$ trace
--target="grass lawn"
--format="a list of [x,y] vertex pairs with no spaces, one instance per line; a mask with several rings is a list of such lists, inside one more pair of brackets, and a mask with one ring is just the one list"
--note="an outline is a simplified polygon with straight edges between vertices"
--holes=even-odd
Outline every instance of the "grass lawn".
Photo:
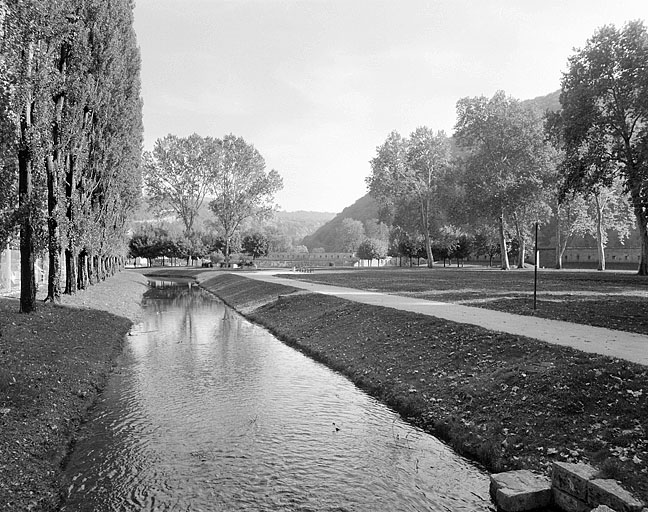
[[533,309],[534,274],[532,270],[520,270],[502,271],[497,269],[449,268],[438,267],[433,269],[422,268],[370,269],[351,271],[316,272],[312,274],[287,274],[282,277],[427,299],[449,302],[525,315],[530,315],[644,334],[648,334],[648,277],[625,272],[569,271],[542,270],[538,271],[538,283],[537,310]]

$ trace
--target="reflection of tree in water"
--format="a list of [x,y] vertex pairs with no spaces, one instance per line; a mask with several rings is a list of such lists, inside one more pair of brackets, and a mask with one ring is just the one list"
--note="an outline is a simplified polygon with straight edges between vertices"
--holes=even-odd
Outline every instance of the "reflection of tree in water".
[[224,339],[241,339],[241,332],[243,324],[241,317],[237,312],[230,308],[224,308],[219,331],[221,335]]
[[160,281],[156,282],[150,281],[148,290],[144,293],[143,297],[142,304],[146,305],[158,303],[164,305],[167,300],[173,307],[189,307],[202,306],[213,301],[213,297],[205,291],[192,282],[184,282]]
[[155,324],[156,329],[160,329],[165,322],[170,319],[164,314],[173,311],[175,318],[181,317],[181,321],[176,325],[180,333],[184,333],[183,339],[190,340],[193,335],[193,314],[207,307],[211,307],[214,303],[214,297],[191,282],[157,281],[149,281],[149,288],[145,293],[142,300],[142,305],[150,315],[149,320]]

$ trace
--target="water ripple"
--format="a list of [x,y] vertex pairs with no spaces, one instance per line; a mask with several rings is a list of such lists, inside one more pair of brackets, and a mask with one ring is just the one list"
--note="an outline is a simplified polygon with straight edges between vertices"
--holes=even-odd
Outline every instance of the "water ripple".
[[67,467],[68,495],[63,511],[285,511],[448,511],[490,511],[487,476],[434,438],[402,421],[395,413],[355,388],[348,380],[296,352],[195,287],[156,286],[145,298],[144,320],[133,332],[121,361],[91,421],[87,423]]

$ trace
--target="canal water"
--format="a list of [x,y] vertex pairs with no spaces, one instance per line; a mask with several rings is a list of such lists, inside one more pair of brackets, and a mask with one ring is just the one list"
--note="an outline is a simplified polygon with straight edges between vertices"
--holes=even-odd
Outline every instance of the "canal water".
[[205,291],[190,283],[151,282],[143,300],[143,319],[131,333],[117,369],[90,420],[84,426],[66,469],[68,484],[64,511],[477,511],[494,510],[488,498],[488,476],[432,437],[402,421],[397,414],[357,389],[351,382],[282,343],[262,328],[251,323]]

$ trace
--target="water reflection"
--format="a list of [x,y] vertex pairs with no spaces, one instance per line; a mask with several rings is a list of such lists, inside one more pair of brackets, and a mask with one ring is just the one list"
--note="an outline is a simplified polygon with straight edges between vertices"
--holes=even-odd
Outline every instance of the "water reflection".
[[69,490],[65,511],[181,510],[186,511],[280,510],[317,511],[438,510],[467,511],[490,510],[487,477],[430,436],[402,422],[395,414],[358,390],[350,382],[286,346],[195,286],[155,283],[144,296],[144,319],[129,339],[119,372],[113,377],[93,417],[84,430],[68,466]]

